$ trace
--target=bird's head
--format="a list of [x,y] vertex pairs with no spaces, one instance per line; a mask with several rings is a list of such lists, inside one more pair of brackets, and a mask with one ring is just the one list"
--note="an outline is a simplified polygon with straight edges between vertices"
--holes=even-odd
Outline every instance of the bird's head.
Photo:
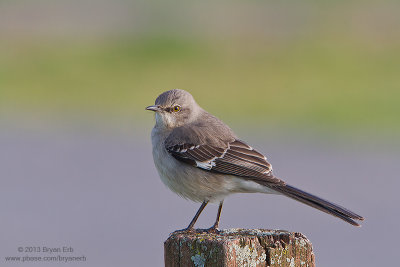
[[194,120],[197,116],[201,110],[201,109],[195,101],[191,94],[184,90],[178,89],[174,89],[165,92],[159,95],[155,101],[155,105],[150,106],[146,107],[146,110],[154,111],[156,119],[156,127],[166,128],[171,129],[182,126]]

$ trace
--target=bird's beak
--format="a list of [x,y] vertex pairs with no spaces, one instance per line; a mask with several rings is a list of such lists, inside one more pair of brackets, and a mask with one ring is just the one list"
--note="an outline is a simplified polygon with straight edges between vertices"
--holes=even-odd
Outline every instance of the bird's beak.
[[146,107],[146,110],[155,111],[153,112],[161,111],[161,110],[160,106],[156,105],[154,105]]

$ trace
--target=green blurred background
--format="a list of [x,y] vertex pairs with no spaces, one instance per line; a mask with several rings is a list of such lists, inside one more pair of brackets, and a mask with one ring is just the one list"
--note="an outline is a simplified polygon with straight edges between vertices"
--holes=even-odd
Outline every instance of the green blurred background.
[[186,89],[192,93],[200,104],[226,120],[239,124],[258,122],[274,127],[289,127],[346,132],[400,133],[400,21],[398,1],[254,1],[122,1],[0,1],[0,111],[3,117],[50,118],[62,116],[95,117],[107,120],[122,117],[131,117],[138,121],[149,120],[143,108],[150,105],[160,92],[174,88]]

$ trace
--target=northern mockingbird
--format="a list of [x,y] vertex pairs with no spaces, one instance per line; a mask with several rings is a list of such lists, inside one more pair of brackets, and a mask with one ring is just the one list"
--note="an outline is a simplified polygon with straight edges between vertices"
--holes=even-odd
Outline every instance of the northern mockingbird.
[[203,109],[197,104],[191,94],[183,90],[175,89],[163,93],[156,98],[155,105],[146,107],[146,110],[155,111],[155,125],[151,134],[153,156],[155,165],[162,180],[172,191],[185,198],[197,202],[202,202],[201,206],[187,228],[183,230],[191,231],[200,214],[209,202],[219,202],[218,214],[214,224],[209,230],[217,231],[224,198],[232,193],[254,193],[281,194],[337,217],[355,226],[360,226],[355,220],[363,220],[363,217],[340,206],[289,185],[273,175],[271,165],[267,161],[266,157],[238,138],[230,128],[220,120]]

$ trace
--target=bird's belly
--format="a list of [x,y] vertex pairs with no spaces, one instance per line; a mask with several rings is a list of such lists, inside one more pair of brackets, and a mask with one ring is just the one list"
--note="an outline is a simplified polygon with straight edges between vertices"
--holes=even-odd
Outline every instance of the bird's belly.
[[153,150],[153,155],[155,164],[162,182],[174,192],[183,197],[196,202],[202,202],[206,200],[212,202],[216,202],[221,200],[231,193],[230,187],[224,175],[213,173],[196,168],[188,164],[180,162],[171,156],[165,149],[157,150]]
[[165,153],[160,154],[153,151],[154,161],[162,182],[178,195],[196,202],[210,201],[211,202],[218,202],[222,200],[231,193],[276,193],[275,191],[251,181],[246,181],[245,179],[233,176],[214,173],[203,170],[178,161],[165,151]]

